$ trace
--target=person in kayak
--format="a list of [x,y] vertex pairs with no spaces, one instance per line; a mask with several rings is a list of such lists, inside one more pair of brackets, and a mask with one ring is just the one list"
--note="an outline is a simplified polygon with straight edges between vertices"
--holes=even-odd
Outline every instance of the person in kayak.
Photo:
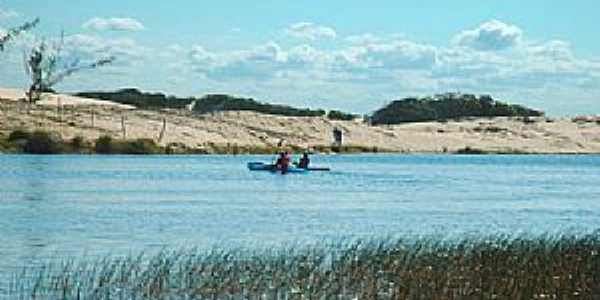
[[276,162],[275,165],[276,170],[281,170],[282,175],[283,174],[286,174],[288,170],[290,162],[290,158],[288,152],[281,152],[279,157]]
[[284,152],[280,152],[279,155],[276,160],[275,164],[273,165],[276,169],[280,169],[280,165],[281,166],[284,155]]
[[308,154],[309,153],[305,152],[302,157],[299,161],[297,165],[300,168],[306,169],[308,168],[310,163],[310,159]]

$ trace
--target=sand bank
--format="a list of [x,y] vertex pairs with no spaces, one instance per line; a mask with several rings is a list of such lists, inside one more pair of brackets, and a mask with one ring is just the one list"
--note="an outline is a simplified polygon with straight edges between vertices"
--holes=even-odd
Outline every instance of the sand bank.
[[334,121],[321,117],[287,117],[268,115],[251,112],[223,112],[206,115],[194,115],[186,111],[150,111],[106,101],[61,95],[46,96],[45,100],[34,106],[16,100],[25,96],[14,90],[0,89],[0,134],[6,135],[16,129],[57,131],[65,138],[80,136],[91,141],[103,135],[132,138],[152,138],[162,145],[179,143],[193,149],[202,149],[217,145],[231,145],[265,147],[276,147],[280,144],[306,148],[332,144],[334,127],[343,131],[345,144],[374,148],[383,151],[414,153],[452,153],[468,147],[485,151],[507,153],[600,153],[600,123],[592,119],[587,120],[564,118],[474,118],[445,122],[432,122],[387,126],[371,126],[359,121]]

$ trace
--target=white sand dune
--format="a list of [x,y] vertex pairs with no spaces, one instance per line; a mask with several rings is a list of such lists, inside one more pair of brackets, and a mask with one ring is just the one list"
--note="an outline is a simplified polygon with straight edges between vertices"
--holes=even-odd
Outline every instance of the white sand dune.
[[[566,118],[555,119],[537,118],[526,121],[521,118],[474,118],[460,121],[416,123],[390,126],[370,126],[356,121],[333,121],[320,117],[287,117],[268,115],[251,112],[227,112],[197,116],[185,111],[147,111],[106,101],[59,95],[50,96],[38,105],[32,106],[22,102],[12,101],[22,96],[18,91],[0,89],[0,98],[9,100],[0,100],[0,133],[5,134],[17,129],[39,129],[57,131],[65,138],[80,136],[92,140],[104,135],[119,137],[156,139],[160,144],[181,143],[190,148],[208,148],[212,145],[274,146],[280,143],[308,148],[320,145],[331,145],[334,127],[343,130],[345,144],[375,148],[382,150],[411,153],[433,153],[454,152],[467,147],[486,151],[540,153],[600,153],[600,122],[592,118],[574,120]],[[165,121],[166,129],[163,138],[159,139]]]
[[[47,93],[42,95],[42,99],[36,103],[39,105],[58,106],[64,105],[65,106],[109,106],[118,107],[124,109],[133,109],[136,107],[129,105],[125,105],[109,101],[79,97],[62,94],[51,94]],[[0,88],[0,99],[17,101],[27,99],[25,92],[22,90],[14,89]]]

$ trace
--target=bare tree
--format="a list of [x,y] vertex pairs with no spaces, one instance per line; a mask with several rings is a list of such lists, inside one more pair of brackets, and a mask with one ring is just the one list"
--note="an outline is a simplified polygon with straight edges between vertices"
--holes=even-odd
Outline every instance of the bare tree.
[[24,24],[18,27],[13,28],[8,30],[8,31],[4,36],[0,36],[0,52],[1,52],[5,49],[5,45],[10,41],[15,38],[19,35],[23,33],[32,29],[37,26],[39,22],[39,18],[36,18],[36,19],[30,22]]
[[83,70],[94,69],[112,63],[116,57],[109,57],[91,61],[83,62],[78,58],[71,58],[62,55],[62,51],[64,44],[64,34],[62,34],[60,40],[51,45],[43,41],[33,48],[25,57],[26,71],[31,79],[31,84],[27,94],[30,102],[34,103],[40,99],[42,93],[51,90],[51,88],[73,74]]

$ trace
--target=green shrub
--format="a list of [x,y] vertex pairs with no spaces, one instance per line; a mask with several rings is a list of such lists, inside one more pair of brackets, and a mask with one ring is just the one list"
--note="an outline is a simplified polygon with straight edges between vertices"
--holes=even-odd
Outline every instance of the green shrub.
[[173,96],[168,96],[161,93],[146,93],[134,88],[128,88],[113,92],[89,92],[77,94],[78,96],[97,99],[107,100],[123,104],[132,105],[142,109],[184,109],[196,99],[192,98],[177,98]]
[[84,139],[84,137],[80,136],[74,136],[76,137],[72,138],[68,144],[69,152],[74,153],[82,154],[91,152],[90,146],[91,146],[89,142]]
[[20,140],[27,140],[30,138],[31,134],[30,132],[23,130],[16,130],[12,132],[11,132],[8,138],[8,142],[12,142]]
[[134,88],[128,88],[113,92],[97,92],[79,93],[78,96],[107,100],[119,103],[131,105],[144,109],[186,109],[194,102],[193,112],[200,114],[224,111],[253,111],[267,114],[304,117],[322,116],[327,113],[322,110],[316,110],[297,108],[285,105],[279,105],[263,103],[250,98],[243,98],[226,95],[208,95],[199,99],[193,98],[179,98],[159,93],[146,93]]
[[36,131],[30,136],[25,145],[23,151],[30,154],[58,154],[62,152],[62,139],[58,136],[47,132],[41,131]]
[[117,149],[119,154],[129,154],[133,155],[148,154],[158,154],[163,152],[159,146],[151,139],[135,139],[137,140],[119,141]]
[[311,117],[322,116],[326,114],[326,111],[320,110],[300,109],[285,105],[278,105],[259,102],[251,98],[241,98],[228,95],[208,95],[196,101],[194,106],[193,111],[200,114],[222,111],[252,111],[266,114],[303,117]]
[[165,151],[165,153],[171,155],[182,154],[186,154],[190,152],[191,150],[183,143],[170,143],[166,146]]
[[469,146],[462,148],[456,151],[456,154],[466,154],[475,155],[488,154],[488,152],[481,149],[475,148],[473,148]]
[[101,136],[96,140],[95,147],[95,152],[99,154],[109,154],[113,153],[114,150],[112,137],[108,136]]
[[371,123],[375,125],[384,124],[397,124],[409,122],[422,122],[448,120],[454,120],[469,117],[482,117],[517,116],[530,117],[543,116],[544,112],[535,110],[519,105],[511,105],[494,100],[491,96],[486,95],[478,96],[467,94],[452,94],[452,93],[423,98],[407,98],[393,102],[383,108],[376,111],[370,118]]
[[76,149],[80,149],[84,146],[85,142],[84,138],[80,136],[75,136],[71,141],[71,145]]
[[0,153],[12,153],[17,152],[13,144],[9,142],[5,139],[0,139]]
[[128,154],[132,155],[147,154],[158,154],[166,152],[151,139],[120,140],[115,140],[108,136],[103,136],[98,138],[95,144],[95,152],[99,154]]
[[357,115],[346,113],[339,111],[335,110],[331,110],[327,115],[327,118],[331,120],[338,120],[349,121],[353,120],[358,117]]

